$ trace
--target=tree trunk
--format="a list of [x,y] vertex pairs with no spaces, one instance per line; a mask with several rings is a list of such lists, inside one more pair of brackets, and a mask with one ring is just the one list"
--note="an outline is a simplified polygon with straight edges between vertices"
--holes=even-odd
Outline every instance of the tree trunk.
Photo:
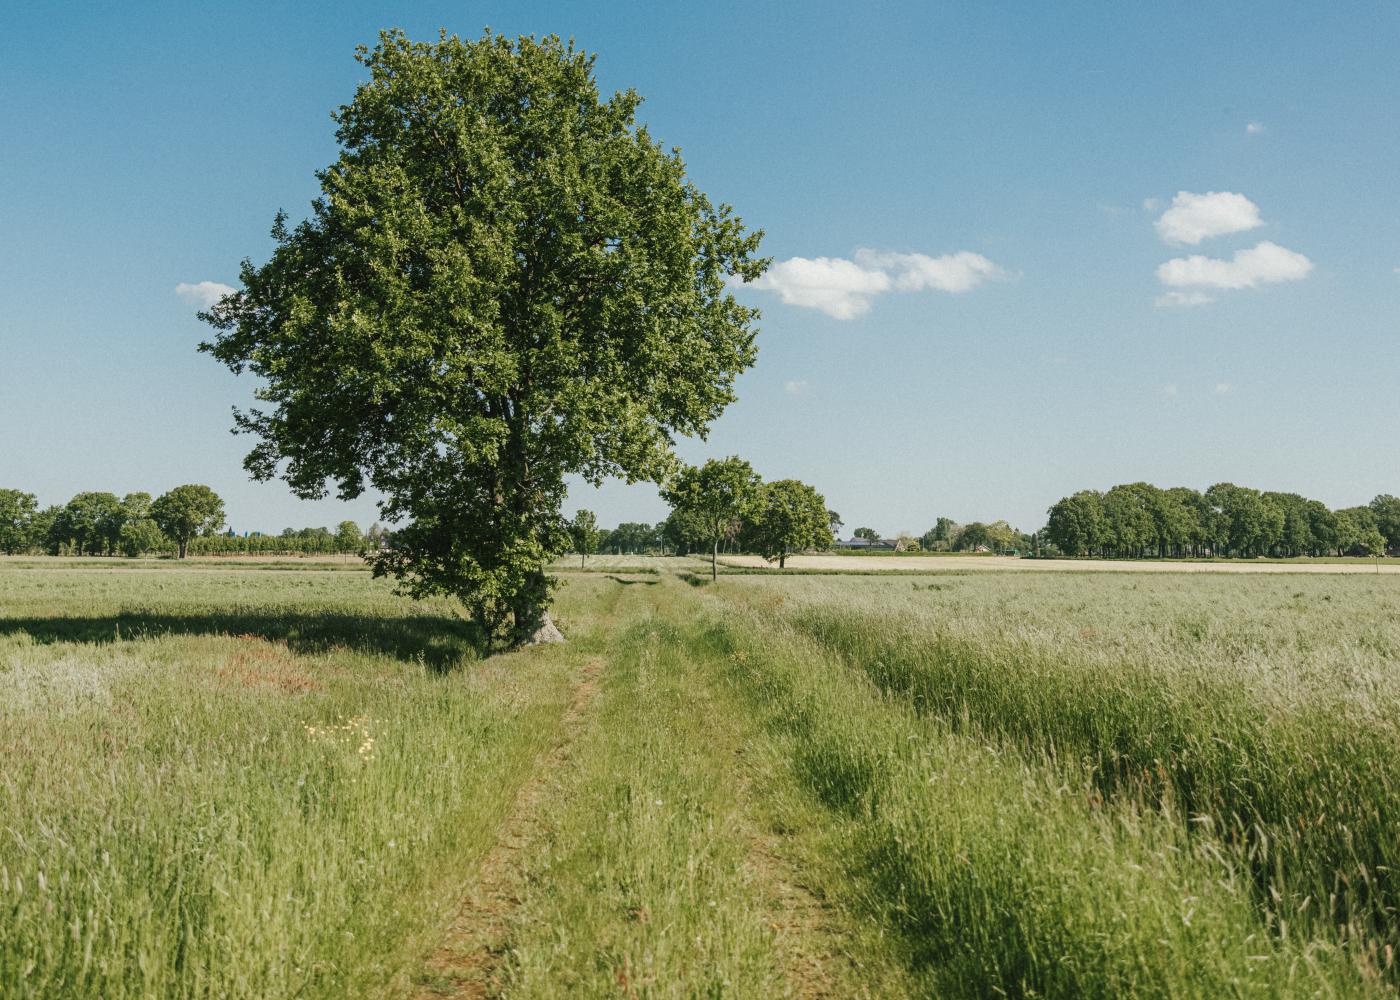
[[564,643],[566,639],[553,622],[549,613],[546,609],[542,614],[539,625],[523,644],[529,646],[547,644]]
[[712,554],[712,582],[717,581],[717,557],[719,544],[719,540],[716,538],[713,543]]
[[780,570],[785,569],[785,565],[786,551],[780,554]]

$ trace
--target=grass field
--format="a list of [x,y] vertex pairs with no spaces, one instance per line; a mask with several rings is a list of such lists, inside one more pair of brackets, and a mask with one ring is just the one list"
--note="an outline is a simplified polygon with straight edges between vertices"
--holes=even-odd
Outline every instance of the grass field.
[[1390,576],[947,572],[918,575],[726,574],[710,585],[692,561],[612,557],[566,575],[556,615],[571,643],[481,660],[449,604],[401,600],[362,570],[333,566],[0,562],[0,998],[156,997],[1389,996],[1398,983],[1400,836],[1400,582]]

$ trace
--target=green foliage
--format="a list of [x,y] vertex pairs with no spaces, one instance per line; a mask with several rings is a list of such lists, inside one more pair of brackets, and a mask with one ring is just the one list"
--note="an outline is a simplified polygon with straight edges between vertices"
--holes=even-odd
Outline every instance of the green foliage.
[[31,541],[31,525],[37,510],[37,497],[14,489],[0,489],[0,553],[13,554],[28,551]]
[[136,557],[168,548],[171,541],[152,518],[142,518],[126,521],[120,529],[119,544],[121,553],[128,557]]
[[1048,539],[1065,555],[1076,556],[1092,552],[1100,547],[1105,531],[1105,514],[1102,495],[1095,491],[1086,490],[1062,499],[1049,509],[1045,532]]
[[1376,529],[1384,538],[1387,547],[1392,550],[1400,550],[1400,498],[1386,493],[1374,498],[1369,506],[1376,519]]
[[763,556],[769,562],[778,561],[781,569],[788,554],[805,549],[825,550],[830,548],[832,539],[829,516],[824,497],[812,487],[797,480],[787,479],[764,484],[759,487],[751,503],[743,533],[746,547]]
[[319,177],[322,191],[309,220],[290,230],[279,216],[271,260],[242,270],[242,287],[205,314],[219,334],[202,348],[237,372],[249,370],[267,382],[257,393],[270,408],[237,414],[237,428],[261,438],[244,464],[258,480],[281,474],[300,497],[322,497],[330,481],[343,499],[378,489],[388,519],[409,521],[375,562],[376,572],[396,576],[409,593],[457,595],[489,635],[527,637],[543,615],[551,587],[541,567],[570,544],[560,509],[569,473],[588,481],[661,479],[671,470],[673,435],[700,435],[734,397],[734,379],[754,362],[754,311],[739,304],[727,290],[730,279],[755,280],[768,262],[755,256],[761,234],[748,234],[727,206],[715,207],[685,176],[684,162],[635,121],[640,98],[631,90],[600,98],[591,57],[556,38],[448,37],[429,45],[386,31],[375,48],[359,52],[370,77],[334,115],[341,154]]
[[685,467],[672,477],[661,490],[661,496],[673,507],[673,516],[707,542],[711,549],[712,579],[717,578],[717,556],[720,542],[737,537],[759,493],[760,480],[749,463],[735,456],[720,460],[710,459],[702,466]]
[[867,527],[859,527],[855,529],[853,537],[874,542],[880,540],[880,535],[875,529]]
[[1045,538],[1066,555],[1096,555],[1138,558],[1200,556],[1248,558],[1383,554],[1391,544],[1382,527],[1395,499],[1380,495],[1368,506],[1332,512],[1322,503],[1294,493],[1263,492],[1229,483],[1214,484],[1204,494],[1182,486],[1164,490],[1141,482],[1113,487],[1106,495],[1086,490],[1062,499],[1049,509]]
[[52,549],[78,555],[89,554],[97,555],[114,553],[119,543],[122,514],[121,502],[114,494],[107,492],[83,492],[74,496],[59,513],[50,528],[49,541]]
[[349,554],[363,551],[365,543],[364,537],[358,525],[353,520],[344,520],[338,526],[335,536],[335,543],[337,551],[343,554]]
[[223,502],[209,486],[200,484],[187,484],[172,489],[150,504],[150,515],[164,533],[177,544],[177,558],[186,558],[190,540],[195,536],[211,534],[222,528],[225,518]]

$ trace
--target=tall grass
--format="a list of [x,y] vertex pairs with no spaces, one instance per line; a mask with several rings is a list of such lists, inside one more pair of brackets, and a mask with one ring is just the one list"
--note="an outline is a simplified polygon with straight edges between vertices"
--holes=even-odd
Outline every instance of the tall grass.
[[794,773],[845,825],[845,867],[867,909],[900,931],[909,963],[927,973],[933,995],[1096,996],[1384,995],[1380,974],[1327,935],[1288,928],[1256,905],[1247,848],[1211,834],[1191,833],[1189,819],[1167,794],[1102,796],[1092,766],[1045,749],[1035,753],[891,697],[862,672],[845,669],[822,646],[766,609],[729,605],[714,610],[708,642],[728,656],[729,670],[768,719],[769,732],[785,744]]
[[750,603],[780,610],[781,620],[823,651],[860,670],[877,689],[958,734],[1008,747],[1030,766],[1046,759],[1081,781],[1093,796],[1167,816],[1192,848],[1201,843],[1240,858],[1250,876],[1254,904],[1274,934],[1292,930],[1342,943],[1361,966],[1390,974],[1400,933],[1397,923],[1400,801],[1400,701],[1394,681],[1400,629],[1395,617],[1400,587],[1355,580],[1138,580],[1127,584],[1088,578],[1018,578],[937,580],[920,587],[798,581],[744,594]]
[[[397,602],[364,574],[128,574],[63,572],[61,578],[19,570],[0,581],[0,997],[337,997],[368,994],[402,978],[457,897],[455,887],[494,838],[496,824],[570,697],[567,654],[554,652],[473,664],[443,675],[412,648],[372,642],[365,624],[391,632],[409,616],[444,616],[442,609]],[[362,623],[337,636],[336,615]]]

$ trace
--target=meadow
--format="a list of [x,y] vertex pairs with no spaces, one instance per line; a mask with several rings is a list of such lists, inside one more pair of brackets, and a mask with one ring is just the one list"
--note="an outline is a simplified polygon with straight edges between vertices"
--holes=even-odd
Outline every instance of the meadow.
[[933,571],[915,575],[726,572],[712,585],[694,561],[615,557],[565,563],[556,617],[571,642],[483,659],[450,604],[406,600],[353,565],[0,560],[0,997],[869,996],[1394,996],[1399,899],[1400,581],[1385,575]]

